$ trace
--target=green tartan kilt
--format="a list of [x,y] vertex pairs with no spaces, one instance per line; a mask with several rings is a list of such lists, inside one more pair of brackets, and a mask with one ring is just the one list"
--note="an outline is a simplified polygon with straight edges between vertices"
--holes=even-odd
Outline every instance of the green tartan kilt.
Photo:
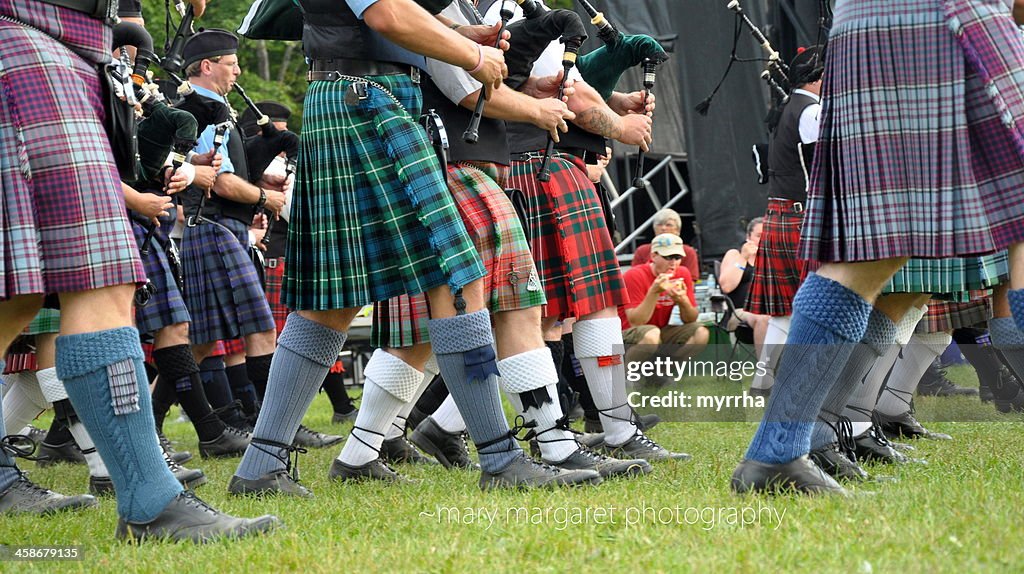
[[959,302],[971,301],[970,291],[988,289],[1008,280],[1009,272],[1007,253],[1003,251],[986,256],[939,259],[912,259],[898,271],[883,290],[883,294],[892,293],[923,293],[932,294],[941,299]]
[[358,307],[404,294],[416,294],[446,284],[454,291],[485,275],[484,268],[447,189],[444,176],[424,130],[416,122],[423,101],[419,89],[406,74],[369,77],[383,88],[369,85],[366,99],[345,102],[350,80],[311,82],[305,99],[304,118],[292,207],[283,291],[285,305],[296,310],[325,310]]

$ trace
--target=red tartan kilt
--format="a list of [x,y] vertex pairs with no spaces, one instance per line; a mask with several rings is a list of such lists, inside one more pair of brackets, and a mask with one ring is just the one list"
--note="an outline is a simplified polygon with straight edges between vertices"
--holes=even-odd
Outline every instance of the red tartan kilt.
[[556,153],[551,159],[551,180],[544,184],[535,178],[542,160],[538,157],[525,161],[513,161],[509,187],[522,190],[527,201],[530,248],[548,301],[542,314],[546,317],[578,317],[625,304],[628,300],[622,273],[616,257],[605,215],[593,184],[587,177],[585,166],[579,159],[569,155]]
[[266,297],[271,309],[278,336],[282,332],[290,310],[282,303],[281,290],[285,268],[285,258],[281,257],[274,259],[267,259],[267,265],[264,272],[265,280],[264,286]]
[[933,299],[929,301],[927,311],[915,329],[915,333],[934,333],[951,331],[960,328],[975,327],[988,321],[992,316],[992,301],[987,291],[971,291],[972,301],[964,303]]
[[778,199],[769,199],[756,259],[754,274],[745,307],[750,313],[774,316],[787,316],[792,314],[792,301],[808,271],[807,262],[797,258],[803,217],[803,213],[794,211],[795,201]]

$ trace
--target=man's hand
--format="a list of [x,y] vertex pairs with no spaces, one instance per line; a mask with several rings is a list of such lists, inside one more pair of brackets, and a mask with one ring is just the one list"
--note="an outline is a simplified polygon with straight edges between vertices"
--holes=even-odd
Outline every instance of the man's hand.
[[622,143],[628,145],[637,145],[645,152],[649,151],[649,146],[652,141],[652,119],[646,115],[634,114],[622,116],[621,133],[617,139]]
[[655,294],[660,294],[666,291],[672,290],[675,286],[671,274],[667,273],[662,273],[656,277],[648,291]]
[[[491,26],[487,25],[463,25],[456,28],[457,32],[467,38],[481,45],[493,47],[497,38],[497,34],[501,28],[501,23],[498,22]],[[507,51],[510,47],[509,39],[512,37],[508,30],[504,30],[502,34],[502,40],[498,48],[503,51]]]
[[563,132],[568,132],[568,126],[567,121],[575,119],[575,114],[569,110],[566,104],[553,98],[545,98],[537,101],[537,105],[534,109],[534,118],[532,123],[536,126],[547,131],[555,142],[559,142],[559,131]]
[[688,301],[687,294],[687,289],[685,283],[682,278],[679,278],[672,280],[672,287],[668,291],[670,296],[675,303],[678,304]]
[[[557,94],[564,75],[564,70],[553,76],[541,77],[531,77],[523,87],[521,91],[526,94],[539,99],[548,98],[554,98]],[[566,82],[563,91],[563,101],[568,102],[569,98],[575,94],[575,80],[571,79]]]
[[276,214],[279,214],[285,203],[286,197],[284,192],[276,190],[263,188],[267,199],[264,208]]
[[485,99],[490,99],[491,94],[491,90],[499,89],[502,85],[502,81],[508,75],[508,70],[504,60],[504,53],[500,50],[486,46],[480,46],[483,59],[482,66],[475,72],[470,72],[471,76],[482,83],[484,87],[484,93]]
[[608,101],[609,107],[616,113],[623,116],[630,114],[642,114],[650,116],[655,109],[655,95],[650,93],[646,106],[644,104],[644,98],[647,91],[638,91],[625,94],[626,93],[613,92],[612,97]]
[[202,154],[197,154],[192,157],[190,163],[196,166],[209,166],[211,167],[218,172],[223,162],[223,158],[219,152],[215,154],[213,150],[207,152]]
[[194,167],[189,164],[183,164],[179,169],[174,170],[168,166],[164,171],[164,192],[171,195],[184,191],[192,182],[195,174]]
[[209,192],[213,187],[217,177],[217,170],[210,166],[206,165],[195,165],[195,178],[193,182],[193,185]]
[[206,0],[189,0],[189,2],[193,8],[194,18],[199,19],[205,12],[206,4]]
[[169,211],[174,209],[174,204],[169,198],[151,193],[140,192],[131,196],[126,195],[126,205],[133,210],[142,215],[148,218],[157,226],[159,226],[158,218],[167,216]]
[[288,183],[287,178],[285,174],[270,174],[264,173],[261,177],[257,184],[260,187],[277,191],[284,191]]

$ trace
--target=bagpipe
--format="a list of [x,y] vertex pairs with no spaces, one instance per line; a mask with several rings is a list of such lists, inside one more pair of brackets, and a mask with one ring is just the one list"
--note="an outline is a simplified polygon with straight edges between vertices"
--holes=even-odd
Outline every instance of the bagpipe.
[[[551,42],[557,39],[565,46],[562,62],[563,70],[563,81],[560,85],[556,96],[560,101],[564,94],[564,84],[571,70],[575,65],[579,49],[588,37],[581,18],[575,12],[567,10],[548,10],[534,0],[515,0],[523,10],[525,18],[507,26],[511,35],[510,47],[504,56],[509,73],[503,83],[518,91],[531,76],[533,65]],[[547,146],[537,177],[541,181],[550,181],[549,163],[554,147],[554,141],[549,134]]]
[[[639,65],[643,66],[644,110],[655,85],[657,68],[669,59],[668,53],[658,41],[649,35],[624,35],[586,0],[580,0],[581,5],[591,18],[591,22],[598,30],[598,37],[604,42],[601,47],[579,58],[577,66],[584,80],[606,100],[610,98],[623,73],[627,70]],[[641,148],[638,155],[635,171],[636,176],[631,184],[635,187],[641,187],[645,183],[642,177],[645,153]]]

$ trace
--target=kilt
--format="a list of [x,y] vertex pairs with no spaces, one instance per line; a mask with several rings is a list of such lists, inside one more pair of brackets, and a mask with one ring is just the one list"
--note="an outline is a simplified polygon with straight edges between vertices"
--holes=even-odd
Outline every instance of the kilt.
[[148,255],[142,253],[148,229],[133,218],[131,222],[146,274],[154,289],[153,293],[146,305],[135,307],[136,325],[141,334],[152,334],[165,327],[176,324],[190,322],[190,316],[183,297],[174,276],[165,250],[170,241],[164,230],[169,229],[173,226],[173,220],[168,218],[161,221],[161,227],[156,228],[150,241]]
[[277,258],[267,258],[264,273],[264,288],[267,300],[270,307],[278,335],[282,332],[290,310],[285,306],[281,302],[282,285],[284,274],[286,258],[282,257]]
[[898,271],[883,289],[881,293],[919,293],[936,295],[945,300],[964,302],[973,300],[970,291],[985,290],[1008,281],[1009,275],[1007,251],[1001,251],[992,255],[973,257],[938,259],[912,259]]
[[801,257],[819,261],[868,261],[901,256],[939,258],[993,253],[1024,238],[1024,41],[1002,0],[840,0],[836,6],[822,93],[821,136],[817,144],[801,247]]
[[[17,295],[82,291],[104,287],[145,282],[144,272],[133,242],[117,171],[102,122],[105,115],[99,77],[94,67],[50,36],[0,19],[0,277],[0,301]],[[0,4],[1,14],[17,13],[9,0]],[[71,36],[88,34],[89,23],[81,23],[86,29],[67,32]],[[19,2],[17,6],[36,8],[37,3]],[[110,40],[101,29],[91,33]],[[62,22],[46,24],[50,28]]]
[[326,310],[358,307],[407,293],[420,293],[447,283],[454,291],[485,275],[485,270],[476,253],[445,184],[439,163],[423,129],[416,122],[422,103],[422,94],[407,75],[374,76],[370,78],[388,91],[369,85],[367,98],[349,106],[344,100],[352,81],[311,81],[305,98],[303,124],[289,232],[283,303],[294,310]]
[[523,191],[529,212],[527,216],[531,250],[547,299],[543,313],[544,317],[579,317],[611,307],[619,307],[629,300],[603,210],[593,185],[588,179],[583,161],[569,155],[557,153],[550,160],[551,180],[545,183],[535,179],[541,162],[540,156],[524,161],[513,161],[509,187]]
[[190,337],[193,344],[203,344],[225,339],[233,339],[259,332],[275,330],[274,321],[253,262],[247,251],[248,239],[248,227],[242,222],[229,218],[210,217],[208,221],[184,229],[182,244],[182,256],[184,271],[185,302],[191,316]]
[[58,333],[60,328],[60,310],[54,309],[42,308],[37,314],[23,332],[22,335],[30,335]]
[[[448,185],[456,206],[476,249],[486,269],[485,292],[487,307],[491,313],[529,308],[545,304],[544,294],[519,217],[504,190],[509,168],[495,164],[463,162],[448,165],[447,174]],[[428,324],[429,310],[426,294],[399,296],[376,305],[370,344],[377,347],[408,347],[416,344],[429,342]]]
[[934,300],[929,301],[927,311],[916,327],[915,332],[922,334],[943,332],[960,328],[973,327],[987,322],[992,316],[992,305],[991,298],[985,294],[974,293],[975,297],[969,302],[962,303]]
[[792,301],[807,272],[807,263],[797,257],[803,214],[802,204],[786,199],[770,198],[763,223],[762,234],[758,248],[754,273],[744,308],[750,313],[774,316],[787,316],[792,314]]

